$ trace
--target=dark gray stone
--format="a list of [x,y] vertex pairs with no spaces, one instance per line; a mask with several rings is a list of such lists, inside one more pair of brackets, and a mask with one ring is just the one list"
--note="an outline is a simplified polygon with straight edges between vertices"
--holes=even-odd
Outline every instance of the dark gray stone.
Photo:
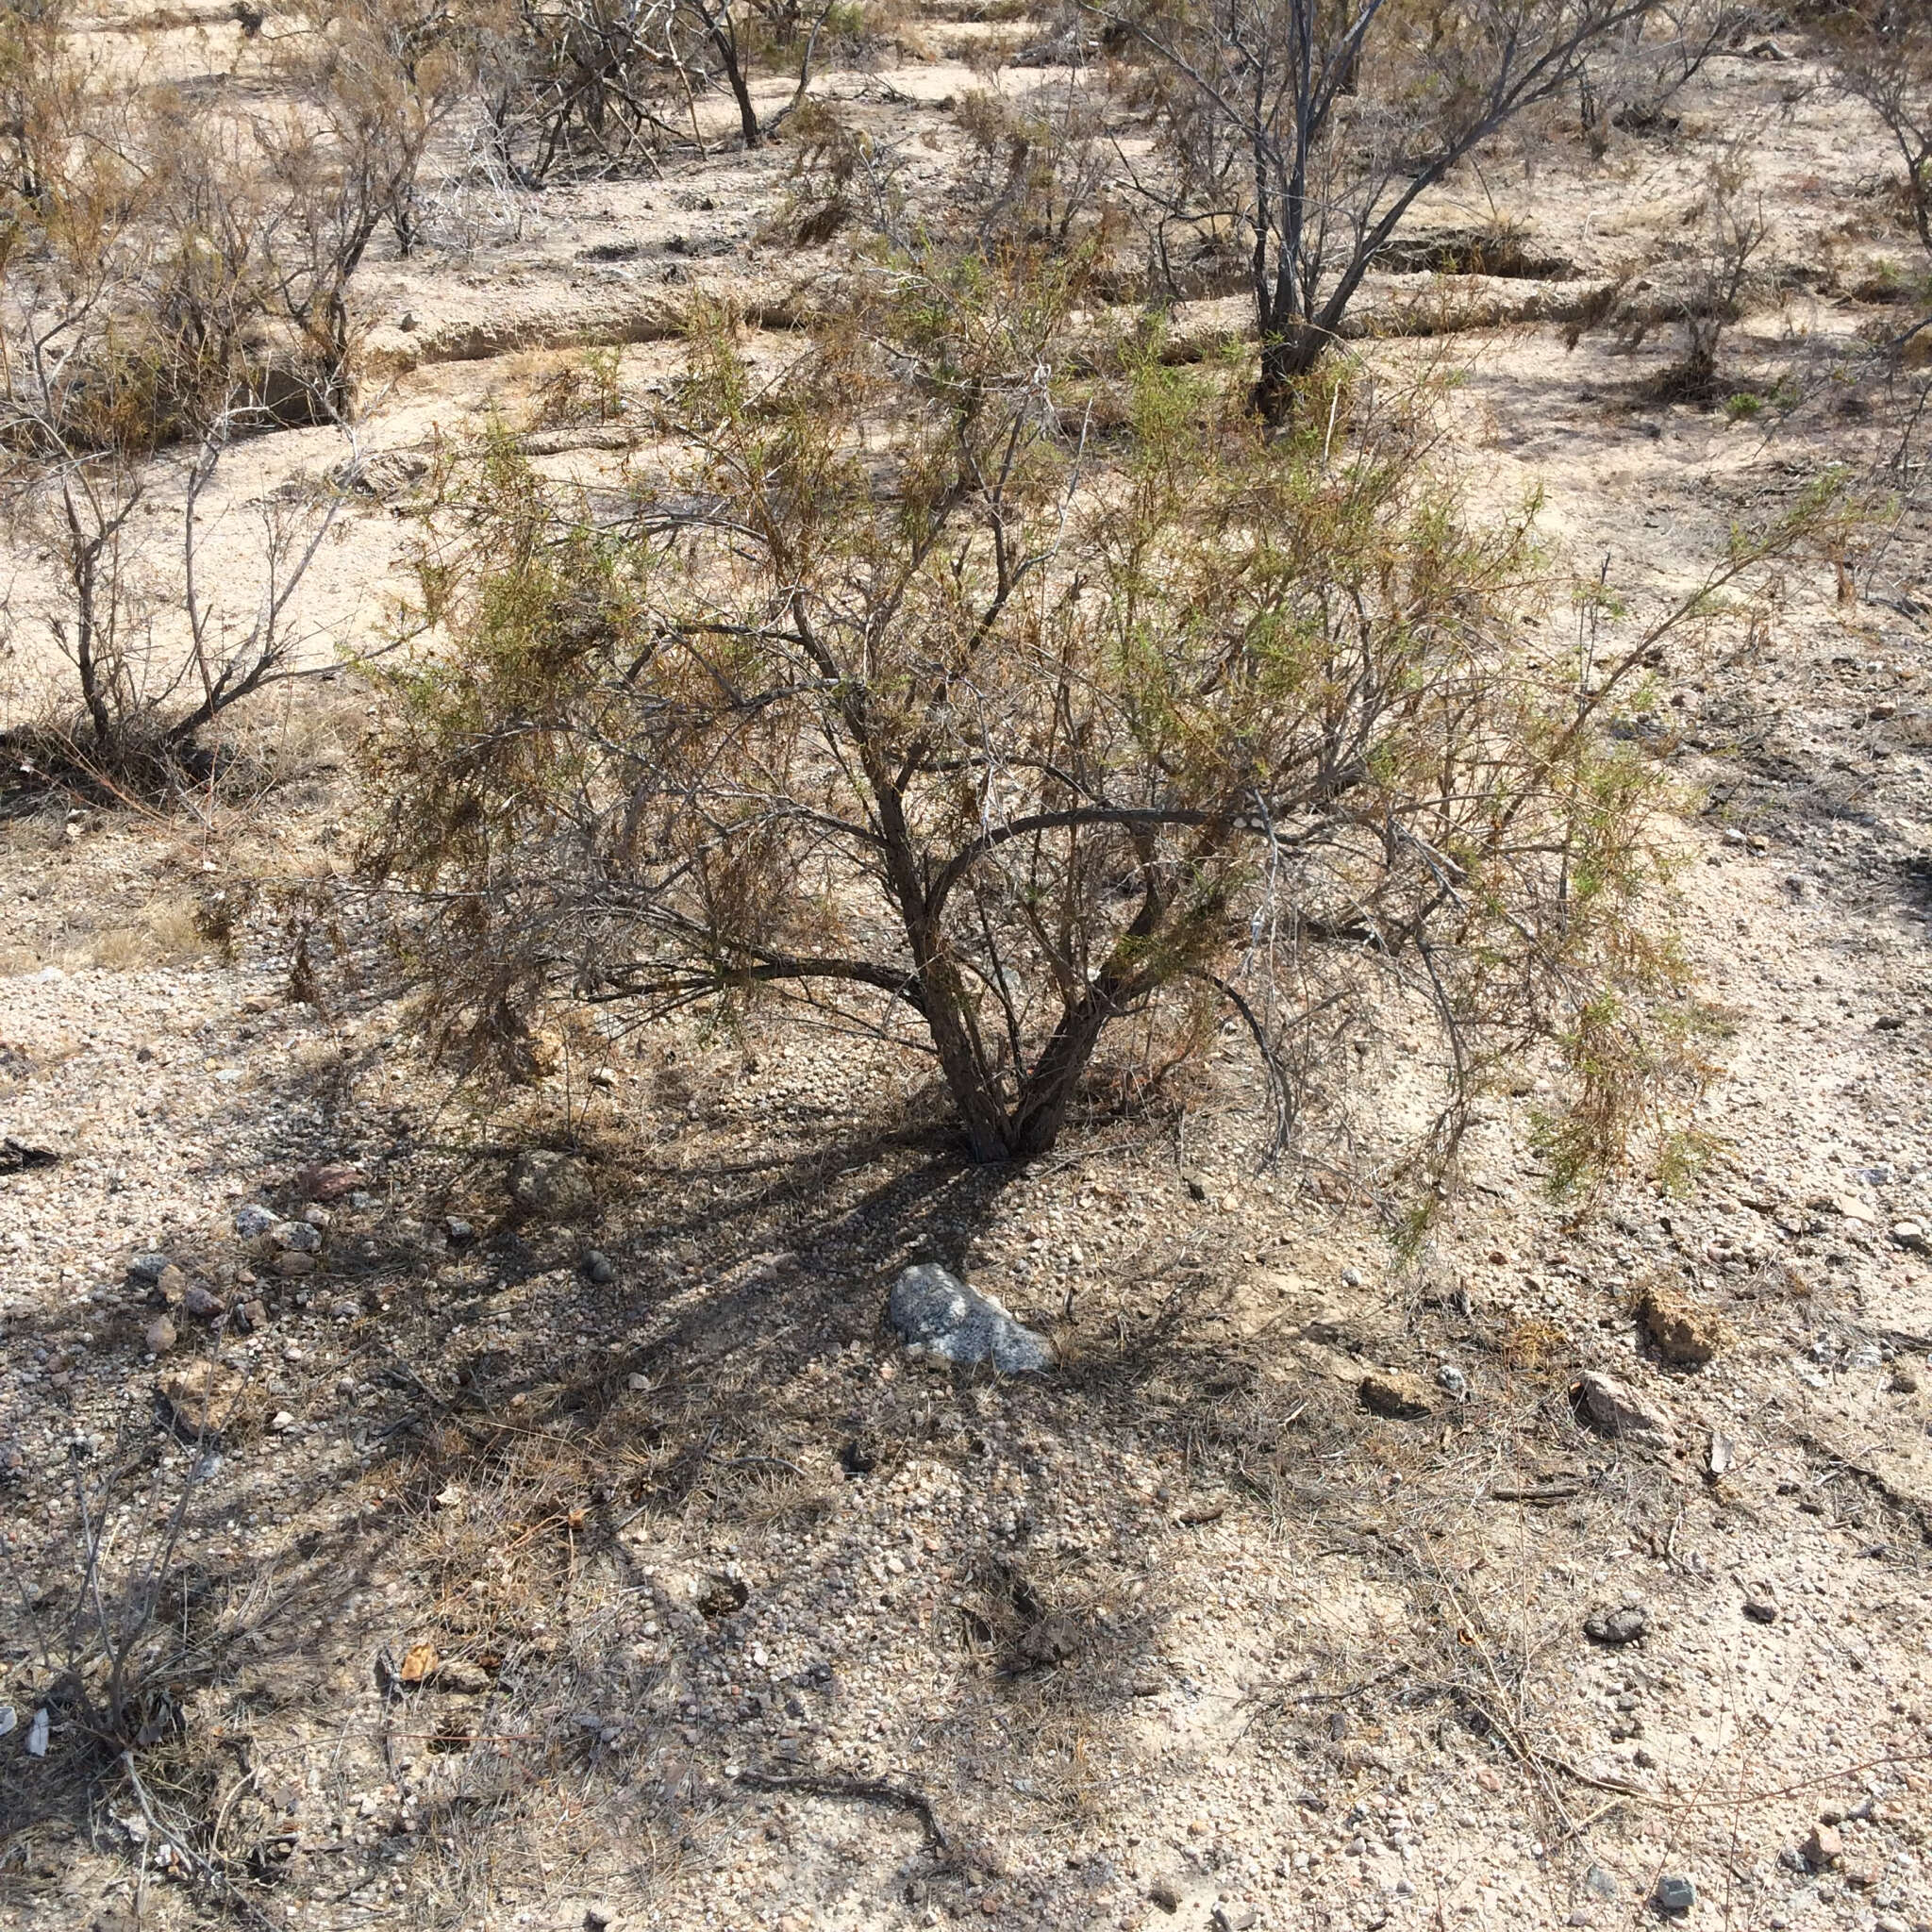
[[281,1219],[273,1210],[259,1204],[247,1204],[236,1210],[232,1221],[236,1234],[243,1240],[254,1240],[266,1233]]
[[1641,1606],[1627,1605],[1612,1609],[1601,1609],[1593,1612],[1585,1620],[1584,1632],[1592,1641],[1610,1646],[1621,1646],[1636,1641],[1647,1634],[1649,1627],[1647,1612]]
[[908,1346],[962,1365],[990,1360],[1005,1374],[1044,1370],[1054,1359],[1045,1339],[1016,1322],[996,1299],[966,1286],[945,1269],[934,1264],[915,1264],[903,1271],[892,1290],[888,1309],[892,1326]]
[[1668,1914],[1688,1912],[1696,1902],[1696,1889],[1691,1879],[1682,1875],[1665,1875],[1658,1879],[1654,1897],[1658,1910]]

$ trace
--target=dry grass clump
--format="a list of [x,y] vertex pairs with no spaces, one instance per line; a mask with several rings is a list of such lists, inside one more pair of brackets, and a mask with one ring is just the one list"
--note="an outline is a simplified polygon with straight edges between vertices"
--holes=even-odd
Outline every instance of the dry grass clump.
[[217,955],[220,946],[203,931],[194,898],[179,894],[150,905],[132,922],[103,926],[91,937],[84,947],[71,951],[65,963],[71,968],[83,965],[119,973],[146,967],[180,965]]

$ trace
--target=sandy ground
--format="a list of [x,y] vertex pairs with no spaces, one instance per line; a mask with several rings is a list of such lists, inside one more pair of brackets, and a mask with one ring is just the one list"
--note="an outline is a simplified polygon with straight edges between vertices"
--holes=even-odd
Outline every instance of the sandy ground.
[[[1421,1257],[1399,1264],[1369,1204],[1319,1174],[1254,1174],[1254,1079],[1231,1038],[1178,1116],[1086,1126],[1024,1174],[963,1167],[921,1068],[878,1048],[658,1030],[581,1051],[516,1109],[492,1111],[421,1062],[370,934],[311,935],[329,970],[320,1005],[286,999],[303,880],[342,861],[368,694],[353,673],[292,700],[279,789],[161,820],[52,808],[9,823],[1,863],[0,1136],[57,1158],[0,1174],[0,1456],[10,1590],[0,1656],[0,1924],[698,1927],[1627,1925],[1654,1923],[1659,1880],[1691,1880],[1693,1925],[1896,1927],[1932,1923],[1932,1173],[1927,528],[1909,501],[1844,600],[1835,558],[1793,558],[1769,628],[1671,647],[1650,724],[1681,790],[1681,924],[1704,985],[1731,1024],[1703,1119],[1723,1148],[1689,1200],[1629,1184],[1572,1224],[1541,1189],[1524,1091],[1484,1121],[1457,1209]],[[1716,137],[1749,127],[1771,224],[1762,290],[1727,349],[1737,386],[1790,400],[1750,417],[1646,399],[1675,341],[1563,342],[1561,281],[1379,276],[1366,311],[1391,331],[1447,313],[1451,333],[1366,343],[1369,357],[1449,356],[1454,446],[1498,511],[1541,490],[1552,550],[1619,585],[1637,620],[1697,580],[1733,521],[1786,503],[1828,461],[1870,475],[1894,417],[1857,359],[1873,266],[1907,249],[1861,193],[1878,150],[1799,61],[1722,59],[1670,143],[1621,140],[1600,166],[1536,128],[1428,207],[1419,231],[1457,233],[1501,208],[1588,282],[1682,214]],[[523,196],[413,259],[363,272],[370,485],[332,538],[304,606],[320,651],[379,641],[410,537],[411,458],[501,414],[551,462],[614,478],[624,435],[539,423],[541,383],[586,347],[618,346],[620,390],[640,396],[675,367],[675,325],[694,286],[734,294],[779,354],[836,258],[764,240],[789,192],[783,145]],[[180,1564],[151,1636],[154,1740],[139,1785],[98,1766],[63,1708],[43,1758],[25,1752],[92,1534],[118,1580],[171,1534]],[[939,1257],[1053,1336],[1060,1366],[1010,1381],[918,1368],[880,1325],[897,1267]],[[949,103],[984,79],[939,25],[927,59],[827,82],[941,179]],[[240,586],[251,568],[251,506],[339,459],[330,436],[302,431],[237,447],[208,532]],[[531,1144],[574,1146],[592,1196],[558,1219],[516,1206],[510,1180]],[[1665,1279],[1717,1338],[1702,1367],[1667,1360],[1630,1300]],[[1588,1371],[1619,1377],[1657,1428],[1607,1434],[1574,1394]],[[250,58],[211,15],[150,48],[181,71]],[[1391,1419],[1363,1406],[1365,1375],[1413,1374],[1428,1412]],[[214,1354],[235,1378],[204,1427],[178,1376]],[[16,632],[12,703],[32,703],[45,647]],[[1175,327],[1239,327],[1240,305],[1195,302]]]

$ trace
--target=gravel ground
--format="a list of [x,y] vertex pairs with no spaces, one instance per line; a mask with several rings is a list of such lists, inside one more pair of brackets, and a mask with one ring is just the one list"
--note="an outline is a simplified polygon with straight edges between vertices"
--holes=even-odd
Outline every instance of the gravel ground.
[[[366,696],[343,682],[297,714],[302,774],[216,827],[63,810],[11,822],[0,856],[0,1500],[10,1574],[1,1649],[0,1924],[114,1928],[232,1919],[293,1926],[884,1928],[972,1920],[1017,1927],[1641,1925],[1690,1886],[1689,1924],[1880,1928],[1932,1924],[1932,1251],[1926,528],[1909,509],[1861,598],[1841,603],[1830,559],[1796,559],[1769,629],[1674,653],[1640,729],[1683,779],[1681,922],[1701,979],[1728,1020],[1704,1119],[1721,1151],[1688,1199],[1627,1184],[1574,1224],[1548,1203],[1529,1133],[1535,1084],[1492,1107],[1453,1216],[1420,1257],[1398,1263],[1369,1202],[1326,1173],[1254,1174],[1255,1086],[1231,1037],[1178,1112],[1078,1124],[1055,1158],[1009,1175],[962,1166],[922,1068],[880,1046],[650,1030],[504,1108],[428,1069],[370,950],[324,973],[324,1006],[289,1001],[291,901],[245,890],[325,870],[355,802],[340,765]],[[1554,543],[1588,561],[1607,548],[1639,608],[1692,580],[1734,517],[1788,498],[1829,457],[1869,469],[1884,440],[1883,399],[1835,381],[1871,314],[1842,292],[1876,242],[1842,216],[1861,165],[1838,108],[1762,62],[1723,61],[1697,110],[1714,125],[1769,108],[1777,260],[1809,277],[1733,338],[1740,377],[1813,398],[1777,428],[1641,400],[1672,345],[1625,356],[1536,323],[1471,336],[1455,425],[1479,487],[1503,503],[1542,487]],[[510,353],[583,323],[581,247],[630,234],[756,278],[755,231],[783,189],[768,156],[752,194],[614,182],[554,195],[556,232],[517,242],[511,293],[434,250],[370,299],[406,356],[371,441],[402,449],[530,387]],[[882,1321],[891,1283],[911,1260],[941,1261],[1052,1341],[1055,1367],[1010,1379],[911,1357]],[[1601,175],[1539,175],[1537,221],[1587,270],[1695,176],[1691,146],[1621,145]],[[127,1657],[134,1774],[104,1763],[62,1662],[104,1621]],[[930,62],[858,101],[884,127],[932,127],[966,71]],[[325,594],[360,608],[395,541],[391,505],[375,501],[341,544]],[[626,348],[625,381],[657,380],[668,350]],[[1400,1090],[1400,1060],[1363,1066],[1364,1098]]]

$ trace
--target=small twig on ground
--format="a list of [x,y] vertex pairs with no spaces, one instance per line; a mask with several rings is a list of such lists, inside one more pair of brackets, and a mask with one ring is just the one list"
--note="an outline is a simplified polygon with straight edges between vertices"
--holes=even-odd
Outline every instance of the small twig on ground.
[[1399,1662],[1372,1676],[1339,1691],[1279,1697],[1271,1707],[1257,1707],[1236,1733],[1237,1738],[1243,1737],[1263,1715],[1283,1713],[1291,1707],[1308,1707],[1349,1703],[1383,1683],[1407,1672],[1409,1667],[1407,1663]]
[[1327,1693],[1309,1693],[1288,1701],[1304,1706],[1346,1703],[1387,1681],[1407,1672],[1409,1667],[1406,1662],[1398,1662],[1371,1677],[1337,1692]]
[[778,1774],[741,1769],[729,1774],[735,1782],[749,1789],[817,1796],[848,1798],[891,1806],[913,1812],[919,1819],[933,1848],[942,1854],[951,1851],[950,1842],[936,1815],[930,1800],[916,1789],[877,1779],[822,1774]]

